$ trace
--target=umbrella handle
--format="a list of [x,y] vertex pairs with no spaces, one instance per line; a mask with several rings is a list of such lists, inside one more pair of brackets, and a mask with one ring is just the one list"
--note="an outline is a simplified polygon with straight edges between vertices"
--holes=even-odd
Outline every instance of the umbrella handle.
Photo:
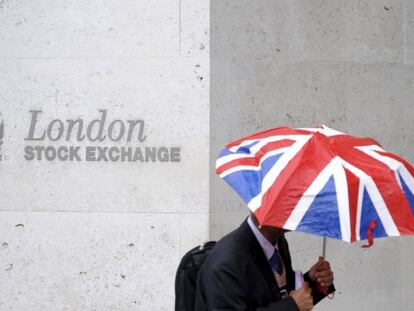
[[323,242],[322,257],[325,258],[326,256],[326,250],[327,238],[325,237],[323,237]]
[[[316,285],[319,291],[325,294],[329,299],[333,299],[334,293],[335,292],[329,293],[328,292],[328,288],[324,287],[321,286],[320,283],[316,282]],[[325,260],[326,254],[327,237],[323,237],[323,243],[322,256]]]

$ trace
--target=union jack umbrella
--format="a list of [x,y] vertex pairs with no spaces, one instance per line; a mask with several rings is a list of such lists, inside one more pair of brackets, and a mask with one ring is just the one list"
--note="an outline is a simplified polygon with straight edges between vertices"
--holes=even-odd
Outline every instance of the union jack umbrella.
[[406,161],[400,157],[383,149],[374,139],[351,136],[323,125],[315,128],[296,128],[283,127],[266,130],[229,143],[219,154],[216,163],[216,173],[228,183],[241,197],[255,215],[261,225],[273,226],[351,242],[368,239],[370,247],[373,238],[414,234],[414,168]]

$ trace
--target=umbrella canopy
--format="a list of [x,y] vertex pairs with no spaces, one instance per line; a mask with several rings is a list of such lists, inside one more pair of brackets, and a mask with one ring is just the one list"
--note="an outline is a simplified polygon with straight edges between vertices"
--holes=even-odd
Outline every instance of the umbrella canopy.
[[296,128],[283,127],[266,130],[229,143],[219,154],[216,163],[216,173],[228,183],[241,197],[255,215],[261,225],[271,226],[339,239],[349,242],[375,237],[396,236],[414,234],[414,169],[407,161],[396,155],[385,151],[374,139],[354,137],[332,129],[324,125],[314,128]]

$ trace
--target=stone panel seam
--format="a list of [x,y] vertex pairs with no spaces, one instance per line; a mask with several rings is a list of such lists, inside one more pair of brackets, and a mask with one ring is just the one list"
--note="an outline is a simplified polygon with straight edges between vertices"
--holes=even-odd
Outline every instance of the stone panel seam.
[[[392,62],[366,61],[362,62],[358,61],[326,60],[311,60],[313,59],[307,60],[293,60],[275,59],[270,56],[264,56],[259,58],[255,56],[255,62],[260,61],[272,60],[276,64],[285,64],[283,63],[292,64],[345,64],[349,64],[374,65],[378,64],[379,65],[383,64],[394,65],[404,65],[404,62]],[[240,57],[243,59],[254,57],[254,55],[249,55],[247,56]],[[233,62],[234,57],[229,57],[227,61]],[[211,63],[213,60],[221,58],[210,58]]]
[[27,59],[42,60],[88,60],[93,59],[100,60],[100,59],[104,60],[109,59],[107,60],[118,59],[127,59],[125,60],[132,59],[130,60],[139,59],[203,59],[201,58],[207,59],[211,59],[207,56],[199,56],[193,55],[195,56],[147,56],[127,57],[123,56],[115,57],[63,57],[51,57],[47,56],[41,57],[10,57],[0,56],[0,60],[23,60]]
[[[81,211],[59,210],[14,210],[0,209],[0,213],[61,213],[84,214],[92,214],[90,213],[99,214],[138,214],[143,215],[141,214],[154,215],[177,215],[177,212],[157,211],[156,212],[150,211]],[[179,212],[179,215],[193,215],[206,214],[209,212],[203,211],[198,211],[196,212]]]
[[179,39],[178,48],[178,54],[180,58],[181,56],[181,44],[182,26],[182,0],[179,0],[179,4],[178,2],[179,8],[179,13],[178,28],[179,26],[178,33],[178,41]]

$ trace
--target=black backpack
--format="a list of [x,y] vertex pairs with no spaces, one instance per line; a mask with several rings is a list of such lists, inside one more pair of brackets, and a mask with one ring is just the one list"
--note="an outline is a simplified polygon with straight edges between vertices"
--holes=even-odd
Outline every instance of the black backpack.
[[214,241],[210,241],[194,248],[187,252],[182,258],[177,270],[175,282],[175,311],[194,311],[195,298],[197,277],[200,269],[204,262],[208,254],[217,243]]

